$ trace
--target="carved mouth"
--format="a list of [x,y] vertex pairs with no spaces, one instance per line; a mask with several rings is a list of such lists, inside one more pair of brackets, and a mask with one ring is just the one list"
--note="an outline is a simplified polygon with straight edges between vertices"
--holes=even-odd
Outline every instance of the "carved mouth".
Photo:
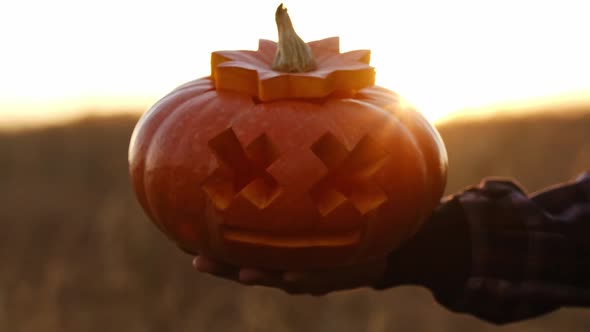
[[359,229],[354,230],[330,231],[330,233],[320,234],[305,234],[304,232],[290,233],[253,230],[244,229],[226,225],[221,225],[221,231],[222,237],[226,240],[239,243],[254,245],[284,248],[298,248],[321,247],[340,247],[354,245],[360,241],[363,232]]

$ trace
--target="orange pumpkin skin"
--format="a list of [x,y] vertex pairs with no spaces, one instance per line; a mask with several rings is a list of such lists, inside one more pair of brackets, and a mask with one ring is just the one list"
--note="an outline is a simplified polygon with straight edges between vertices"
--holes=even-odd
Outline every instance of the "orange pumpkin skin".
[[439,135],[423,116],[393,92],[375,85],[362,88],[346,97],[333,92],[322,99],[279,99],[261,102],[247,93],[216,88],[214,76],[195,80],[179,87],[163,98],[141,117],[133,133],[129,150],[130,173],[133,187],[140,203],[155,225],[184,250],[191,253],[202,253],[236,265],[286,270],[298,270],[344,266],[387,255],[415,233],[421,223],[437,205],[445,187],[447,167],[446,151]]

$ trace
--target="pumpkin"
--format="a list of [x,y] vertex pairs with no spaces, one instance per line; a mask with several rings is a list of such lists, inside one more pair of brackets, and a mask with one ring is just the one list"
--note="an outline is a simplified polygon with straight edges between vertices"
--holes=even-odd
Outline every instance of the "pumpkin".
[[133,188],[142,207],[156,226],[182,249],[190,253],[203,253],[235,265],[287,270],[318,269],[349,265],[387,255],[414,234],[439,201],[446,183],[447,157],[443,142],[435,129],[421,114],[394,92],[374,84],[376,70],[369,65],[370,51],[362,50],[340,53],[338,37],[305,43],[295,33],[285,8],[281,4],[276,13],[279,41],[260,40],[257,51],[220,51],[211,53],[211,76],[197,79],[178,87],[151,107],[139,120],[133,133],[129,149],[129,167]]

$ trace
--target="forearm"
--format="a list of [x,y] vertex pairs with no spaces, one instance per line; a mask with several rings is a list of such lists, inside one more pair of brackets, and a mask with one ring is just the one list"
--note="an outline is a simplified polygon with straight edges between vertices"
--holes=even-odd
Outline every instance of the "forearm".
[[481,186],[467,190],[442,203],[422,229],[410,243],[391,255],[387,276],[379,288],[403,284],[421,284],[431,289],[438,302],[453,311],[465,312],[496,323],[504,323],[536,316],[563,306],[590,306],[590,206],[590,172],[585,177],[574,183],[557,187],[529,198],[519,187],[508,181],[486,181]]

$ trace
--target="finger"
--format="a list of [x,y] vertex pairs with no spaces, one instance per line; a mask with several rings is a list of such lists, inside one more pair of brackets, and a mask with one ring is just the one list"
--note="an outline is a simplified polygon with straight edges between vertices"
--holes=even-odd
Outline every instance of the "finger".
[[305,279],[306,277],[305,273],[292,271],[288,271],[284,273],[283,274],[282,278],[285,283],[290,284],[298,283]]
[[324,280],[320,278],[317,271],[304,272],[294,271],[288,271],[283,273],[281,281],[281,288],[288,293],[292,295],[301,295],[305,294],[310,295],[324,295],[333,290],[331,287],[324,287],[323,284],[330,284],[331,280]]
[[383,275],[386,264],[385,260],[378,259],[378,260],[366,262],[361,264],[325,270],[317,270],[301,272],[297,271],[293,271],[285,272],[282,277],[283,287],[288,293],[306,293],[312,295],[321,296],[333,291],[348,289],[370,285],[377,281]]
[[245,284],[254,285],[272,286],[276,286],[278,280],[280,280],[276,272],[258,269],[252,268],[241,268],[239,274],[239,281]]
[[216,268],[215,263],[205,257],[201,256],[195,256],[192,262],[193,267],[197,269],[200,272],[209,273],[213,273],[214,269]]
[[241,268],[238,277],[239,281],[245,284],[260,284],[264,282],[269,276],[265,272],[258,269],[252,268]]
[[231,265],[207,256],[203,255],[198,255],[193,260],[193,266],[200,272],[212,274],[221,277],[232,279],[236,279],[238,270],[238,268]]

